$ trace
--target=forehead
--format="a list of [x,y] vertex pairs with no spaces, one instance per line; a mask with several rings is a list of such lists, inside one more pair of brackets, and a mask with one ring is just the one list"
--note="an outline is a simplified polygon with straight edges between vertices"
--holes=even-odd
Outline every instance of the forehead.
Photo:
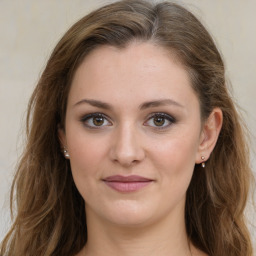
[[173,97],[180,101],[185,102],[192,98],[197,101],[197,98],[191,86],[189,75],[185,68],[178,62],[176,57],[165,49],[150,43],[135,43],[135,42],[121,49],[111,46],[102,46],[94,50],[86,57],[77,70],[74,76],[69,96],[69,102],[70,104],[80,100],[84,97],[120,104],[128,104],[128,101],[132,101],[133,104],[139,104],[144,101],[160,98]]

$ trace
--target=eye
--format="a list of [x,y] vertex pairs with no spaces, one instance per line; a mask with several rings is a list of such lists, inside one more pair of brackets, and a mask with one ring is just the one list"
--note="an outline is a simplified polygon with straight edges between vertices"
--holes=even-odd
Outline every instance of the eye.
[[169,127],[171,124],[175,123],[175,119],[171,116],[165,113],[155,113],[153,114],[152,114],[145,124],[145,125],[150,126],[152,127],[161,129]]
[[104,114],[100,113],[93,113],[85,116],[81,119],[81,122],[86,126],[90,128],[97,128],[107,126],[111,126],[112,124]]

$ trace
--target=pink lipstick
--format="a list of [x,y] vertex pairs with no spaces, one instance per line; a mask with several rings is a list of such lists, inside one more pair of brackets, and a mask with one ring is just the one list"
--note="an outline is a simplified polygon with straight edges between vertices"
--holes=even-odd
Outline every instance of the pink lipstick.
[[110,176],[104,179],[103,180],[107,186],[117,191],[125,193],[138,191],[139,190],[151,184],[154,181],[151,179],[135,175],[125,176],[117,175],[113,175],[115,176]]

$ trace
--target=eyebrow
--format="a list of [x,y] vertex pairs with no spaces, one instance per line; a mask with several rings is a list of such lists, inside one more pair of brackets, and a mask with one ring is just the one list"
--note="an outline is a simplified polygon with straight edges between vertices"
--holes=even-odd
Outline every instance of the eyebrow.
[[108,110],[112,110],[112,106],[109,104],[101,101],[89,99],[83,99],[79,101],[74,105],[74,107],[82,104],[86,103],[92,106]]
[[162,100],[157,100],[146,102],[142,104],[141,104],[139,108],[142,110],[152,107],[157,107],[161,106],[172,105],[176,106],[181,107],[183,108],[184,106],[177,102],[171,99],[160,99]]
[[[157,107],[161,106],[172,105],[183,108],[184,106],[177,102],[171,99],[162,99],[158,100],[155,100],[142,103],[139,107],[140,110],[144,110],[151,107]],[[108,110],[112,110],[114,108],[109,104],[98,100],[88,99],[83,99],[79,101],[74,105],[74,107],[85,103],[95,107],[104,109]]]

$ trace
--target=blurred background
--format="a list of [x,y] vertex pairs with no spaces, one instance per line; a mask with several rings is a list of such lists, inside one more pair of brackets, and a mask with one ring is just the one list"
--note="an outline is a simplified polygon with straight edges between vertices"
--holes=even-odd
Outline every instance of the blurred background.
[[[0,127],[0,241],[9,227],[11,222],[9,208],[9,193],[16,163],[23,147],[26,109],[29,98],[36,84],[50,54],[57,42],[66,30],[76,21],[92,10],[103,5],[115,1],[97,0],[11,0],[0,0],[0,118],[1,122]],[[226,65],[227,75],[233,86],[233,95],[236,102],[240,105],[243,116],[247,123],[251,133],[252,165],[254,172],[256,172],[256,83],[256,0],[184,0],[176,1],[191,10],[203,23],[211,33],[224,58]],[[256,217],[251,208],[251,204],[248,204],[248,219],[256,225]],[[256,245],[256,229],[249,225],[255,243]]]

